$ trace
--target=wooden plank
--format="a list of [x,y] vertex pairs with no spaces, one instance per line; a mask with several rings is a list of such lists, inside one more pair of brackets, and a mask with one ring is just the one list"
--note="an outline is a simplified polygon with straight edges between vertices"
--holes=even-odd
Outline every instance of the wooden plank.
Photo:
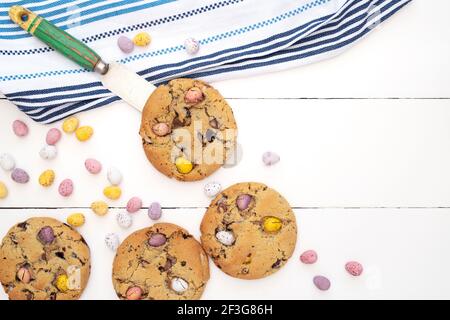
[[[11,124],[15,118],[27,118],[10,105],[0,102],[4,110],[0,119],[0,152],[8,152],[14,155],[18,166],[30,171],[31,181],[28,185],[19,185],[12,182],[8,174],[0,170],[0,180],[5,181],[10,189],[11,196],[0,202],[1,207],[48,207],[87,206],[93,201],[103,197],[102,190],[108,184],[104,173],[94,177],[87,173],[83,165],[85,158],[94,157],[102,161],[105,168],[116,165],[124,174],[123,197],[112,205],[123,206],[130,197],[136,195],[142,197],[147,204],[156,200],[168,207],[205,207],[209,202],[202,190],[205,182],[216,180],[225,186],[244,181],[261,181],[279,190],[296,207],[433,207],[450,206],[450,167],[449,128],[450,118],[449,100],[255,100],[231,100],[240,129],[239,140],[243,147],[243,160],[238,166],[220,171],[204,182],[182,183],[167,178],[156,171],[145,159],[138,133],[141,116],[125,104],[120,103],[80,115],[82,125],[93,125],[95,133],[91,141],[82,144],[74,136],[64,135],[58,146],[59,156],[53,161],[42,160],[38,154],[45,141],[45,134],[49,127],[36,124],[27,119],[31,133],[25,138],[18,138],[12,133]],[[66,200],[57,194],[57,184],[45,190],[37,184],[38,174],[51,167],[57,172],[57,182],[70,177],[75,181],[75,193]],[[262,165],[261,156],[267,149],[281,154],[281,163],[269,168]]]
[[[246,281],[230,278],[210,263],[211,275],[203,299],[379,299],[450,299],[449,289],[450,277],[447,271],[450,267],[450,259],[446,252],[450,251],[450,209],[377,209],[365,210],[320,209],[314,210],[296,210],[299,229],[299,241],[293,257],[284,268],[277,273],[262,280]],[[116,299],[111,282],[111,269],[114,253],[105,247],[103,240],[106,233],[118,231],[122,240],[133,231],[147,226],[151,223],[144,211],[134,215],[133,228],[121,231],[115,222],[115,209],[105,217],[97,217],[88,211],[77,208],[61,210],[1,210],[0,238],[5,235],[9,227],[30,217],[39,216],[51,216],[63,221],[69,213],[84,211],[87,217],[87,224],[79,230],[89,243],[92,253],[92,275],[83,299]],[[187,229],[198,239],[199,235],[199,226],[204,209],[191,209],[169,210],[165,209],[162,221],[179,224]],[[365,270],[361,278],[353,278],[345,273],[344,266],[348,260],[357,260],[364,264]],[[308,249],[316,249],[319,255],[319,261],[314,265],[307,266],[301,264],[298,259],[302,251]],[[327,276],[333,283],[329,292],[321,292],[312,286],[312,278],[319,274]],[[6,295],[1,291],[0,299],[6,299]]]

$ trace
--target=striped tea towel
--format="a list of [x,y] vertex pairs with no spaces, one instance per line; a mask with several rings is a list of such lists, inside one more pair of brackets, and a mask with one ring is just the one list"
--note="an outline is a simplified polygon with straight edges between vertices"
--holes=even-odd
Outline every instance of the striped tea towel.
[[[11,22],[8,16],[8,7],[18,4],[27,7],[83,41],[100,54],[105,61],[118,61],[129,66],[149,81],[156,84],[178,77],[193,77],[211,81],[233,77],[290,68],[336,55],[358,40],[396,12],[411,0],[199,0],[87,0],[31,1],[2,0],[0,4],[0,91],[21,110],[37,122],[50,123],[59,120],[75,113],[104,106],[120,98],[103,88],[96,75],[81,68],[32,37]],[[142,30],[152,34],[153,42],[148,48],[138,48],[130,55],[123,54],[116,45],[118,36],[125,35],[131,38]],[[191,56],[186,52],[183,43],[189,36],[200,40],[201,48],[197,55]]]

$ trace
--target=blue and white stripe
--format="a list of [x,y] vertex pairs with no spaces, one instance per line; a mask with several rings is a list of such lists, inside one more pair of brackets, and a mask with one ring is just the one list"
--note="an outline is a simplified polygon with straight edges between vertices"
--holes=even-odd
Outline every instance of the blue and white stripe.
[[[203,55],[187,58],[183,55],[184,47],[180,45],[164,47],[118,59],[121,63],[141,66],[138,73],[149,81],[158,84],[177,77],[194,77],[209,80],[221,79],[236,75],[245,75],[296,66],[337,54],[366,35],[378,24],[386,20],[411,0],[355,0],[339,1],[343,4],[337,7],[333,0],[311,0],[309,1],[296,1],[299,5],[241,26],[209,34],[201,39]],[[66,83],[62,85],[32,90],[18,85],[22,90],[4,91],[6,97],[34,120],[43,123],[50,123],[64,118],[75,113],[101,107],[119,99],[106,89],[97,80],[80,83]],[[72,69],[56,69],[35,73],[19,73],[7,75],[0,75],[0,91],[3,83],[32,83],[41,79],[65,78],[63,76],[83,76],[87,71],[72,66]],[[233,6],[245,6],[246,0],[214,1],[207,5],[167,16],[166,25],[171,26],[170,17],[178,17],[177,23],[184,19],[189,19],[196,15],[207,17],[212,14],[233,14]],[[148,28],[148,24],[161,18],[103,32],[104,38],[96,38],[98,33],[89,36],[91,43],[126,32]],[[311,12],[334,4],[334,9],[319,16],[309,16],[311,19],[302,19]],[[17,54],[18,58],[36,55],[45,56],[45,52],[34,53],[29,52]],[[90,1],[55,1],[61,5],[77,2],[82,3]],[[152,59],[158,59],[162,62],[149,68],[141,68],[152,64]],[[49,6],[49,1],[41,1],[35,5]],[[9,54],[1,52],[4,46],[0,45],[0,56]],[[52,14],[56,11],[46,7]],[[182,58],[177,60],[172,60],[174,56]],[[279,29],[279,25],[288,26]],[[147,3],[156,1],[143,1]],[[31,48],[24,50],[36,50]]]

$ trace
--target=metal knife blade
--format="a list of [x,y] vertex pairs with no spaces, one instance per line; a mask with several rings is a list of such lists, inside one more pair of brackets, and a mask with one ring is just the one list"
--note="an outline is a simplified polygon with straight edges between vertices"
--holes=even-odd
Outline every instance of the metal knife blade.
[[142,111],[148,99],[156,87],[137,74],[132,70],[118,63],[110,63],[108,72],[104,75],[101,76],[101,81],[104,86],[140,112]]

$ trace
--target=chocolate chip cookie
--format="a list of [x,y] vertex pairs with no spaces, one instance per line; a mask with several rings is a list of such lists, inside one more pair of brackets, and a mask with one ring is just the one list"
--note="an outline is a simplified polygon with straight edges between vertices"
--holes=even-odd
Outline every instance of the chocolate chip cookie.
[[159,223],[150,227],[135,232],[125,239],[118,249],[113,266],[113,285],[119,298],[129,300],[169,300],[200,299],[209,278],[209,266],[208,259],[201,246],[187,231],[173,224]]
[[201,224],[201,242],[206,252],[220,269],[233,277],[245,279],[256,279],[265,277],[275,272],[285,265],[287,261],[292,255],[296,245],[297,231],[295,216],[289,204],[279,193],[263,184],[250,182],[233,185],[216,196],[207,210]]
[[194,181],[203,179],[219,169],[225,162],[228,156],[232,154],[236,145],[237,128],[232,110],[218,91],[202,81],[189,79],[178,79],[170,81],[167,85],[159,86],[149,98],[143,111],[140,132],[142,138],[144,150],[149,161],[162,173],[169,177],[184,181]]
[[74,300],[80,297],[87,284],[90,273],[90,250],[82,236],[69,226],[51,218],[31,218],[12,227],[3,239],[0,249],[0,282],[11,300]]

